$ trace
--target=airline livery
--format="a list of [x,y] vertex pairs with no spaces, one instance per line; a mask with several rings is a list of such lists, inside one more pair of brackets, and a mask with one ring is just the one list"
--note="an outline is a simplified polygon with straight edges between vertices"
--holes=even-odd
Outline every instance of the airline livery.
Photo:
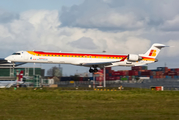
[[9,88],[13,85],[15,85],[19,84],[19,85],[24,83],[23,80],[23,71],[20,71],[20,73],[16,75],[16,80],[14,81],[0,81],[0,88]]
[[14,64],[18,62],[23,63],[46,63],[65,64],[70,64],[74,65],[90,67],[89,72],[96,72],[98,71],[97,68],[111,67],[116,66],[138,66],[147,64],[159,61],[156,58],[159,53],[161,49],[161,48],[166,47],[165,45],[155,43],[157,44],[153,44],[149,50],[144,54],[126,54],[122,55],[116,54],[108,54],[104,53],[100,54],[84,53],[71,53],[53,52],[33,51],[19,51],[9,56],[4,59],[1,59],[0,63],[5,63],[9,62]]

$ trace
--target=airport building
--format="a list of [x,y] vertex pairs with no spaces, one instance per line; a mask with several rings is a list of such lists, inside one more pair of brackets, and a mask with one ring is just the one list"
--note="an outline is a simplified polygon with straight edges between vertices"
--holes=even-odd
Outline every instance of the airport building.
[[[17,72],[19,73],[22,69],[24,75],[23,80],[27,86],[28,87],[51,87],[63,87],[68,86],[72,87],[77,86],[86,86],[91,85],[94,78],[92,77],[88,77],[88,73],[81,74],[77,74],[73,76],[67,77],[63,77],[62,74],[62,69],[59,65],[59,67],[54,67],[49,71],[50,75],[45,77],[44,74],[45,70],[40,68],[41,67],[15,67],[14,69],[12,65],[5,64],[7,65],[0,65],[0,79],[1,81],[8,80],[15,80]],[[130,70],[123,70],[115,71],[111,69],[113,68],[107,67],[105,73],[106,83],[109,85],[114,83],[114,81],[120,81],[120,85],[119,83],[114,84],[117,86],[121,85],[121,83],[126,82],[130,83],[133,82],[141,80],[138,78],[147,78],[151,80],[159,79],[162,80],[169,79],[171,82],[171,79],[178,79],[179,77],[179,68],[171,68],[173,69],[166,67],[157,67],[156,69],[152,70],[148,70],[148,66],[135,66],[130,68],[132,69]],[[95,73],[95,82],[101,86],[103,81],[104,75],[103,69],[102,69]]]
[[20,72],[22,70],[24,72],[24,76],[30,76],[39,75],[43,77],[44,75],[45,70],[40,68],[41,67],[17,67],[13,68],[13,66],[11,64],[7,65],[9,64],[2,65],[4,64],[0,65],[0,80],[15,80],[16,76],[16,72]]

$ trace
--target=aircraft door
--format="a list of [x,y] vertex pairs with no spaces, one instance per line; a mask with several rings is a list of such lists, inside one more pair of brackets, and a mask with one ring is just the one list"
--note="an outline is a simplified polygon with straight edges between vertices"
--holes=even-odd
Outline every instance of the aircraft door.
[[23,53],[24,59],[24,60],[28,60],[28,58],[29,54],[26,52]]
[[89,56],[89,59],[87,60],[92,61],[92,56]]
[[87,56],[85,54],[84,58],[84,61],[87,62]]

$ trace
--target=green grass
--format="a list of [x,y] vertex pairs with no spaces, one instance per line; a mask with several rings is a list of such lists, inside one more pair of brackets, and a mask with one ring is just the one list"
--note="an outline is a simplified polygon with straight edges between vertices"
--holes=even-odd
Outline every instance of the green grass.
[[125,120],[147,120],[151,119],[156,120],[156,119],[161,120],[167,119],[171,120],[175,120],[179,119],[179,111],[178,113],[179,105],[179,91],[157,91],[134,89],[135,90],[113,91],[95,91],[91,90],[87,91],[79,90],[71,90],[53,89],[45,88],[36,90],[30,89],[16,89],[18,90],[10,89],[0,89],[0,120],[65,120],[116,120],[122,119]]

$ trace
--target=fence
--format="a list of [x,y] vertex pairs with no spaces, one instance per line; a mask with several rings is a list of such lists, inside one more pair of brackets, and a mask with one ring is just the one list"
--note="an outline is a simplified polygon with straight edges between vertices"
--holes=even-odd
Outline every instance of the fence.
[[[164,90],[179,90],[179,79],[151,79],[147,80],[139,80],[141,81],[134,80],[126,81],[118,80],[110,81],[106,81],[106,87],[118,87],[122,85],[124,87],[144,88],[148,88],[148,89],[152,86],[164,86]],[[98,81],[93,82],[92,80],[88,81],[61,81],[54,83],[51,79],[51,81],[47,79],[42,79],[38,76],[37,76],[33,78],[34,79],[25,81],[31,83],[31,86],[38,87],[47,86],[51,84],[57,84],[59,88],[60,87],[89,87],[89,85],[94,86],[95,84],[95,87],[99,86],[103,86],[103,80],[102,82]]]

